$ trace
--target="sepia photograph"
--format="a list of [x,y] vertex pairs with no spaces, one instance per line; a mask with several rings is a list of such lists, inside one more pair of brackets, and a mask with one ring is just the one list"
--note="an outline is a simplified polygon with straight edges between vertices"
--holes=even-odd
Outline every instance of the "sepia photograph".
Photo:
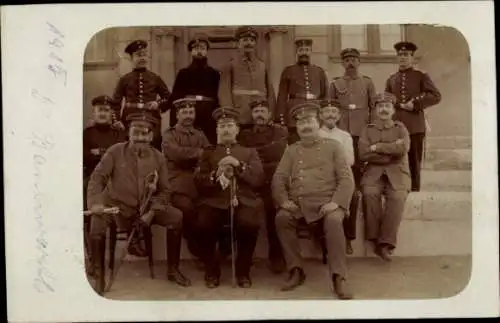
[[4,210],[8,320],[14,322],[201,321],[488,317],[500,315],[497,119],[493,6],[489,1],[371,2],[328,2],[60,4],[2,7],[2,77],[5,204]]
[[465,288],[471,275],[472,237],[471,170],[472,166],[470,57],[467,42],[457,29],[442,26],[384,24],[380,25],[170,26],[108,28],[93,35],[84,51],[83,119],[84,226],[86,270],[90,283],[99,295],[116,300],[353,299],[425,299],[453,297]]

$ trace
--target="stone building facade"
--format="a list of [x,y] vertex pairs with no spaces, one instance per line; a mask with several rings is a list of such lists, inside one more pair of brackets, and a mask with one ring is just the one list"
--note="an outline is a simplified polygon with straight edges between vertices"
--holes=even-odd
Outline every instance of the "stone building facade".
[[[459,31],[449,27],[422,25],[304,25],[300,26],[257,26],[259,32],[258,55],[267,62],[275,89],[277,92],[280,75],[285,66],[294,64],[294,39],[305,37],[313,39],[312,62],[326,69],[329,80],[343,73],[339,55],[343,47],[356,47],[362,51],[361,73],[373,78],[377,91],[383,91],[387,77],[396,71],[397,67],[392,46],[396,41],[407,40],[415,42],[420,47],[416,54],[418,61],[417,67],[428,72],[442,93],[442,102],[428,110],[428,117],[431,127],[430,137],[471,136],[471,77],[468,44]],[[88,120],[90,113],[90,101],[95,95],[106,94],[111,95],[120,76],[131,70],[130,63],[123,50],[130,41],[137,39],[144,39],[150,44],[150,69],[160,75],[171,89],[178,70],[189,63],[190,57],[186,47],[192,35],[200,31],[208,34],[212,43],[212,48],[209,52],[209,63],[218,69],[234,54],[236,45],[232,38],[236,26],[216,26],[214,27],[129,27],[105,29],[96,34],[89,42],[85,52],[84,63],[84,125]],[[167,114],[164,115],[163,128],[168,125]]]

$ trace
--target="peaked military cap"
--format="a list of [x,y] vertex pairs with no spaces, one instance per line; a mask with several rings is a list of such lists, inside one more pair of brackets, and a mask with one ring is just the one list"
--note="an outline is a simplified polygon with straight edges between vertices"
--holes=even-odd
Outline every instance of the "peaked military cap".
[[250,26],[240,26],[242,27],[238,27],[235,33],[235,38],[238,39],[245,37],[251,37],[255,39],[259,38],[258,37],[258,35],[257,30]]
[[201,34],[195,34],[191,40],[189,42],[187,46],[189,52],[190,51],[194,48],[192,47],[194,47],[201,43],[205,43],[208,49],[210,47],[210,43],[207,35],[203,34],[199,33]]
[[147,111],[142,111],[144,112],[138,112],[130,113],[127,117],[127,123],[128,121],[131,126],[133,123],[141,123],[145,125],[147,125],[147,127],[152,128],[157,125],[159,124],[159,122],[158,118],[154,117],[151,113]]
[[190,107],[193,107],[193,109],[196,105],[196,101],[195,97],[191,96],[186,96],[186,97],[176,100],[173,102],[174,108],[179,109]]
[[92,106],[101,105],[112,105],[113,103],[113,102],[112,98],[106,95],[96,96],[92,101]]
[[360,56],[360,52],[355,48],[346,48],[341,51],[341,59],[344,59],[348,57],[352,57],[359,58]]
[[312,46],[313,42],[313,40],[311,39],[297,39],[295,42],[296,47],[307,46]]
[[396,102],[396,98],[392,93],[386,92],[381,92],[383,93],[378,93],[375,97],[374,103],[376,104],[380,102],[389,102],[393,104],[397,103]]
[[259,99],[261,100],[254,100],[250,102],[249,107],[252,111],[255,108],[260,107],[264,107],[268,108],[269,106],[268,101],[264,99]]
[[296,105],[291,109],[290,113],[292,117],[293,118],[297,120],[313,115],[317,115],[321,107],[317,104],[312,102],[307,102],[305,103],[301,103]]
[[338,109],[340,109],[340,101],[332,99],[328,100],[325,100],[321,101],[320,106],[321,108],[330,107],[334,107]]
[[212,116],[214,120],[218,122],[219,121],[225,119],[232,119],[235,121],[237,121],[239,114],[239,112],[235,109],[231,107],[220,107],[213,111]]
[[131,55],[139,50],[146,48],[147,48],[148,45],[146,41],[142,40],[136,40],[132,42],[125,48],[125,52]]
[[400,41],[394,45],[394,48],[397,52],[405,50],[408,51],[415,52],[418,48],[414,43],[405,41]]

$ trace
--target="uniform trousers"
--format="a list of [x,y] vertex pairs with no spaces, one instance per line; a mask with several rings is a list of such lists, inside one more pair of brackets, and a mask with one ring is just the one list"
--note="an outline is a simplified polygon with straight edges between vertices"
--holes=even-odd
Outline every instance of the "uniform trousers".
[[358,148],[359,136],[352,136],[353,141],[354,159],[354,163],[352,167],[351,167],[354,179],[355,185],[355,189],[350,203],[349,214],[344,220],[343,224],[344,226],[344,231],[346,239],[351,240],[355,240],[356,238],[357,215],[360,196],[359,189],[360,191],[360,183],[362,175],[361,166],[359,159],[359,152]]
[[416,133],[410,135],[410,148],[408,153],[408,157],[409,165],[411,176],[411,191],[420,191],[421,183],[421,167],[423,155],[423,145],[425,137],[425,133]]
[[[308,225],[311,226],[320,226],[320,233],[325,236],[326,247],[328,256],[327,258],[330,276],[335,274],[345,278],[347,277],[345,246],[345,239],[343,229],[343,222],[345,215],[345,211],[338,207],[337,209],[323,216],[323,218]],[[303,268],[303,264],[297,231],[298,225],[303,218],[301,214],[295,214],[286,210],[280,209],[276,217],[276,225],[278,234],[283,250],[288,269],[299,268]],[[317,232],[319,230],[312,230]]]
[[268,258],[271,260],[277,260],[283,258],[283,253],[276,229],[276,224],[275,220],[277,212],[277,208],[275,207],[275,203],[273,199],[270,185],[266,185],[260,190],[262,199],[264,204],[265,212],[266,227],[268,242]]
[[[405,204],[408,194],[408,190],[397,190],[392,186],[388,177],[384,174],[376,181],[362,186],[365,218],[365,239],[375,243],[387,245],[392,249],[396,248],[398,231],[402,218]],[[385,202],[383,206],[382,197],[385,197]]]
[[186,241],[189,252],[194,256],[200,258],[200,253],[198,245],[198,240],[195,232],[196,228],[197,214],[195,202],[192,198],[184,194],[177,193],[173,193],[171,197],[171,201],[173,206],[178,209],[182,212],[183,232],[184,237]]
[[[216,256],[216,244],[225,225],[230,225],[230,211],[226,209],[217,208],[202,204],[199,208],[198,214],[197,229],[202,257],[207,275],[220,277],[220,263]],[[240,204],[235,210],[234,219],[234,230],[236,241],[237,256],[235,260],[236,266],[236,275],[240,277],[249,275],[250,268],[260,226],[261,212],[261,208],[248,206]]]

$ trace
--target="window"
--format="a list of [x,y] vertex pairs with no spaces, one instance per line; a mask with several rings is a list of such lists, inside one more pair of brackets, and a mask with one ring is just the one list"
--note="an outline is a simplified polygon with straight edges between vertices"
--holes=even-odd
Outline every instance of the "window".
[[342,25],[340,30],[341,36],[341,40],[342,48],[357,48],[361,52],[365,52],[368,50],[367,41],[367,29],[366,25]]
[[382,58],[391,56],[392,57],[394,53],[393,45],[397,42],[406,39],[406,34],[405,25],[387,24],[385,25],[344,25],[330,26],[330,37],[332,54],[331,57],[335,59],[339,58],[341,49],[351,47],[356,48],[366,57]]

